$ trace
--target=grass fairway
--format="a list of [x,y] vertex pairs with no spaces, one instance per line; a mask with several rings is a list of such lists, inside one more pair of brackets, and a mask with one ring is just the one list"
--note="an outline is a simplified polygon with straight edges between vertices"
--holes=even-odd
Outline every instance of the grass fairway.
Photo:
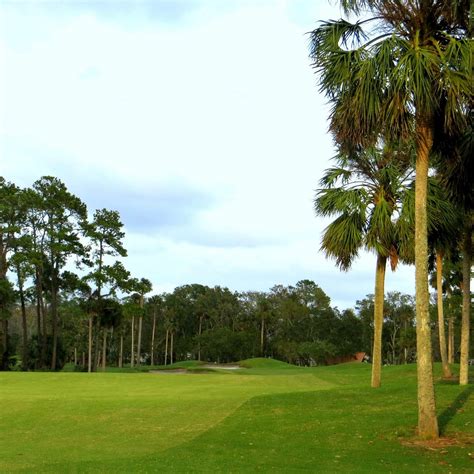
[[410,442],[416,423],[416,366],[386,367],[383,371],[383,388],[376,390],[369,389],[370,365],[353,364],[316,368],[298,368],[272,361],[252,360],[243,364],[250,368],[232,372],[160,374],[136,373],[0,373],[1,420],[0,425],[0,472],[24,471],[29,472],[288,472],[305,470],[314,472],[421,473],[474,472],[474,445],[468,442],[474,438],[474,413],[473,386],[463,387],[454,384],[438,382],[436,388],[441,427],[445,436],[463,438],[465,443],[427,448],[416,447]]

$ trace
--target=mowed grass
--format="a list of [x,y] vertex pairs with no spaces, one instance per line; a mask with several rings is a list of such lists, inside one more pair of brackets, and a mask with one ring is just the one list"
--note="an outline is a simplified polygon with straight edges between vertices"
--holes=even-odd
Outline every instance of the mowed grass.
[[427,472],[474,472],[474,413],[473,386],[461,387],[453,383],[437,382],[436,391],[442,431],[449,442],[439,446],[419,447],[412,442],[416,423],[416,366],[385,367],[383,371],[383,387],[377,390],[370,389],[370,365],[350,364],[317,368],[301,368],[262,359],[246,361],[243,365],[251,368],[235,371],[198,374],[98,373],[0,373],[0,472],[291,472],[304,470],[314,472]]

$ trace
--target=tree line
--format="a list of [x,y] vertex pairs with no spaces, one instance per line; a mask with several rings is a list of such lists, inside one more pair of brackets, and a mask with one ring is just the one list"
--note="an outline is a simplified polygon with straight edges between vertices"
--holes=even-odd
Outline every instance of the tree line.
[[[147,278],[133,278],[122,263],[127,254],[123,242],[125,235],[119,212],[103,209],[88,214],[86,205],[57,178],[43,177],[34,183],[31,188],[23,189],[1,178],[0,182],[2,226],[0,232],[2,250],[1,309],[2,328],[1,349],[3,370],[60,370],[68,361],[78,370],[90,371],[103,370],[109,365],[117,367],[166,364],[188,359],[216,362],[229,362],[259,356],[272,357],[299,365],[324,364],[360,351],[374,356],[375,323],[374,318],[377,296],[370,295],[356,303],[355,309],[340,311],[331,305],[329,297],[314,281],[302,280],[291,286],[276,285],[267,292],[233,292],[227,288],[193,284],[177,287],[173,292],[152,295],[152,284]],[[413,297],[395,292],[385,296],[383,319],[384,332],[380,344],[380,360],[387,365],[416,361],[416,329]],[[458,261],[451,259],[450,264],[444,266],[442,301],[448,307],[449,359],[451,363],[457,358],[460,338],[459,307],[462,278]],[[436,271],[431,280],[436,282]]]

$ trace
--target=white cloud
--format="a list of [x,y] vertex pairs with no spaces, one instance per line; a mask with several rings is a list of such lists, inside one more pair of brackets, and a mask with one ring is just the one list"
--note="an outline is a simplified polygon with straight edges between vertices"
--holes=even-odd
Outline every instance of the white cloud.
[[[316,20],[339,17],[338,10],[319,1],[229,1],[193,2],[190,9],[164,11],[166,1],[152,11],[151,4],[121,3],[121,9],[68,8],[66,3],[58,9],[37,6],[33,9],[0,7],[0,20],[9,27],[0,32],[0,65],[5,73],[0,75],[0,158],[7,178],[25,186],[44,173],[61,177],[81,198],[97,207],[101,192],[105,203],[127,216],[144,214],[143,201],[150,220],[149,225],[140,227],[134,218],[127,219],[129,252],[128,265],[135,274],[153,279],[157,288],[168,289],[192,281],[225,285],[237,290],[266,289],[277,283],[293,283],[302,278],[312,278],[344,308],[372,290],[364,283],[372,280],[372,258],[362,258],[353,273],[342,274],[317,251],[323,223],[313,216],[312,197],[333,150],[327,130],[327,109],[317,91],[314,75],[309,66],[306,31],[314,27]],[[167,202],[163,190],[177,198],[169,200],[170,211],[189,216],[161,228],[163,202]]]

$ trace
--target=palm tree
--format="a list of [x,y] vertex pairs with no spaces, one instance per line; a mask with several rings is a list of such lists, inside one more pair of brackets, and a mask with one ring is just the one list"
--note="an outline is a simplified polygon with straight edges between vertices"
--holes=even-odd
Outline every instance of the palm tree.
[[329,98],[331,105],[330,128],[339,144],[350,148],[373,145],[382,136],[389,137],[391,141],[411,139],[416,141],[415,240],[416,309],[417,321],[418,426],[419,435],[424,438],[435,438],[439,436],[434,393],[428,303],[427,187],[430,152],[432,148],[436,121],[441,118],[445,130],[454,132],[466,126],[466,116],[463,112],[472,95],[472,42],[469,38],[469,0],[420,0],[407,2],[400,0],[341,0],[341,5],[346,15],[353,13],[359,15],[366,9],[372,18],[352,23],[344,19],[326,22],[311,33],[311,55],[314,67],[319,76],[320,88]]
[[443,158],[442,164],[439,168],[438,172],[448,193],[462,215],[463,222],[460,245],[462,256],[462,292],[463,296],[462,317],[461,342],[460,373],[460,385],[468,384],[468,367],[469,351],[471,294],[470,289],[472,254],[472,241],[474,226],[474,168],[472,162],[472,156],[474,155],[473,102],[464,111],[469,125],[463,130],[448,134],[441,129],[438,140],[435,144],[437,153]]
[[321,180],[322,189],[317,192],[315,203],[315,211],[321,216],[338,216],[324,231],[321,248],[327,256],[335,258],[338,266],[343,270],[348,270],[362,248],[375,252],[377,257],[375,283],[373,360],[371,385],[375,388],[380,387],[381,381],[382,352],[382,334],[384,307],[384,290],[386,263],[389,258],[392,270],[396,268],[400,254],[400,227],[396,217],[402,215],[403,195],[408,188],[411,173],[409,161],[393,150],[387,148],[382,151],[374,146],[350,155],[340,154],[335,157],[338,166],[329,169]]
[[[461,226],[461,217],[456,207],[448,198],[445,191],[440,184],[438,178],[430,178],[428,196],[429,217],[428,230],[428,242],[432,255],[436,262],[436,280],[435,285],[437,292],[438,329],[439,337],[440,354],[441,358],[444,378],[448,379],[452,377],[451,370],[449,364],[445,332],[444,304],[443,299],[443,261],[446,255],[451,253],[456,250],[459,229]],[[435,213],[436,226],[430,225],[433,219]],[[430,205],[430,200],[435,201],[435,205]]]

